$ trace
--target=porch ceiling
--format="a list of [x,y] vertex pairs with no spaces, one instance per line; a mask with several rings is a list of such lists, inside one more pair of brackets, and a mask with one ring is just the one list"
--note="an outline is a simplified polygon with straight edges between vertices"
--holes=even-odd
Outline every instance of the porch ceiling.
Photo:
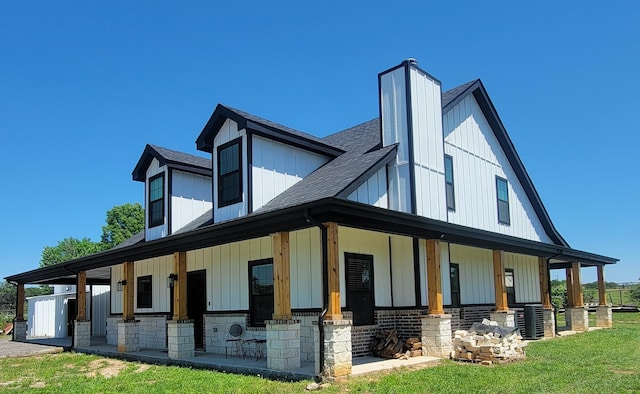
[[281,231],[293,231],[314,226],[312,222],[332,222],[351,227],[426,239],[439,239],[443,241],[489,249],[552,258],[551,268],[563,268],[568,262],[579,262],[584,266],[593,266],[616,263],[617,259],[572,249],[568,247],[527,240],[449,223],[336,198],[327,198],[270,212],[256,213],[237,219],[211,225],[148,242],[141,242],[59,264],[6,277],[7,281],[26,284],[75,283],[76,272],[87,271],[87,283],[109,282],[110,267],[125,262],[170,255],[175,252],[193,250],[233,242],[266,236]]

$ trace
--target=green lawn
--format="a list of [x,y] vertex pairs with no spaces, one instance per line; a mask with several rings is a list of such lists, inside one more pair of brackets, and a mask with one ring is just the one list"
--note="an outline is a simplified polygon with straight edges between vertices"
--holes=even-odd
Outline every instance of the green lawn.
[[[350,379],[332,384],[321,392],[386,393],[450,393],[454,392],[477,393],[611,393],[640,392],[640,313],[614,314],[614,328],[545,341],[532,342],[528,347],[526,361],[502,365],[484,366],[446,361],[437,366],[419,370],[403,370]],[[307,382],[288,383],[271,381],[261,378],[174,367],[153,366],[72,353],[64,353],[26,358],[0,359],[0,391],[75,392],[107,393],[116,392],[184,392],[190,393],[229,392],[265,393],[304,392]]]

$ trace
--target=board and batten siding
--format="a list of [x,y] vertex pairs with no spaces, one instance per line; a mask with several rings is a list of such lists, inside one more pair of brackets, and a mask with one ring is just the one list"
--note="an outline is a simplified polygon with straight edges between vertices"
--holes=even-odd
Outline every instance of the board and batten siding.
[[391,247],[391,270],[392,284],[393,306],[401,307],[408,306],[415,306],[415,279],[413,261],[413,243],[412,238],[401,236],[391,235],[388,236]]
[[257,210],[278,195],[327,162],[328,158],[322,155],[307,151],[278,142],[267,139],[260,136],[252,135],[252,210]]
[[[168,255],[155,258],[147,259],[134,262],[134,313],[166,313],[170,312],[170,294],[167,285],[167,278],[169,274],[173,272],[174,255]],[[111,288],[115,290],[111,292],[111,313],[115,314],[119,314],[123,313],[123,303],[124,291],[117,291],[118,286],[117,282],[123,279],[124,269],[123,265],[119,265],[111,267]],[[152,276],[152,308],[137,308],[137,277]],[[131,285],[127,282],[126,286]]]
[[539,274],[538,257],[511,253],[505,253],[504,258],[505,269],[513,269],[514,273],[515,295],[515,299],[516,303],[541,303],[540,283]]
[[382,167],[365,182],[361,185],[347,197],[348,200],[383,208],[388,208],[387,185],[387,167]]
[[[245,216],[248,212],[247,189],[248,191],[247,160],[247,139],[246,130],[238,130],[238,125],[234,120],[227,119],[220,129],[214,140],[212,156],[212,165],[213,169],[212,173],[214,186],[213,188],[216,192],[213,193],[214,221],[216,223]],[[218,175],[217,151],[218,147],[237,138],[241,138],[241,145],[242,165],[241,169],[242,179],[242,201],[234,204],[229,205],[219,208],[218,203]]]
[[[536,241],[552,243],[545,231],[510,164],[474,97],[469,95],[444,114],[445,153],[453,157],[453,167],[456,210],[448,212],[448,222]],[[508,180],[509,194],[510,225],[498,223],[496,187],[496,175]]]
[[[448,305],[451,303],[450,282],[450,273],[449,264],[450,260],[449,253],[449,244],[444,242],[440,242],[441,272],[441,281],[443,301],[443,305]],[[419,254],[420,283],[421,293],[421,305],[428,306],[428,291],[427,287],[428,283],[428,274],[426,271],[426,243],[424,239],[420,239],[418,248]]]
[[171,233],[175,232],[203,214],[212,208],[212,181],[210,177],[185,172],[176,170],[172,170],[171,209]]
[[445,191],[441,101],[441,91],[440,82],[418,69],[410,67],[411,104],[413,145],[416,197],[416,214],[425,217],[441,220],[446,220],[447,213]]
[[[168,179],[166,170],[166,166],[160,166],[158,160],[154,158],[150,164],[146,172],[145,189],[144,193],[145,199],[145,240],[149,241],[161,238],[168,235],[168,223],[167,219],[168,207]],[[164,224],[149,228],[149,219],[148,215],[149,209],[148,205],[149,201],[149,179],[154,176],[159,175],[157,174],[164,173],[163,191],[164,201]]]
[[[450,244],[449,251],[449,259],[451,263],[455,263],[459,265],[460,284],[460,300],[462,304],[490,304],[495,303],[495,293],[493,267],[493,254],[492,250],[454,244]],[[450,289],[448,292],[450,298]]]

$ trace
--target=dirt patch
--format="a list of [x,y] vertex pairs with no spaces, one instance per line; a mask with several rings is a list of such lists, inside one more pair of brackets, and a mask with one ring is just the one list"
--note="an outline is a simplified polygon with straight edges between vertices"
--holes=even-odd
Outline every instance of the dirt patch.
[[44,382],[36,382],[32,384],[31,383],[30,388],[42,388],[46,387],[46,383]]
[[126,364],[120,360],[108,359],[98,359],[93,361],[88,364],[86,369],[83,369],[83,371],[87,371],[84,376],[91,377],[95,377],[100,375],[106,378],[110,378],[119,375],[121,371],[126,368]]
[[633,375],[637,373],[637,371],[627,370],[612,370],[613,373],[621,375]]
[[150,365],[144,364],[140,364],[136,370],[133,372],[137,373],[140,373],[144,372],[150,368]]

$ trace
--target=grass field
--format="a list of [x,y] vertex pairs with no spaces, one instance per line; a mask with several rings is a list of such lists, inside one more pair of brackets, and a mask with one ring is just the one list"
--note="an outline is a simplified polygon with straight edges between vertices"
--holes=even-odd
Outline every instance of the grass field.
[[[419,370],[400,370],[336,382],[320,391],[324,393],[348,392],[353,393],[555,393],[640,393],[640,313],[614,314],[614,328],[544,341],[531,342],[527,349],[527,360],[503,365],[483,366],[444,360],[439,365]],[[243,376],[184,368],[147,365],[72,353],[62,353],[25,358],[0,359],[0,391],[86,393],[138,392],[233,393],[303,393],[308,382],[276,382],[253,376]]]

